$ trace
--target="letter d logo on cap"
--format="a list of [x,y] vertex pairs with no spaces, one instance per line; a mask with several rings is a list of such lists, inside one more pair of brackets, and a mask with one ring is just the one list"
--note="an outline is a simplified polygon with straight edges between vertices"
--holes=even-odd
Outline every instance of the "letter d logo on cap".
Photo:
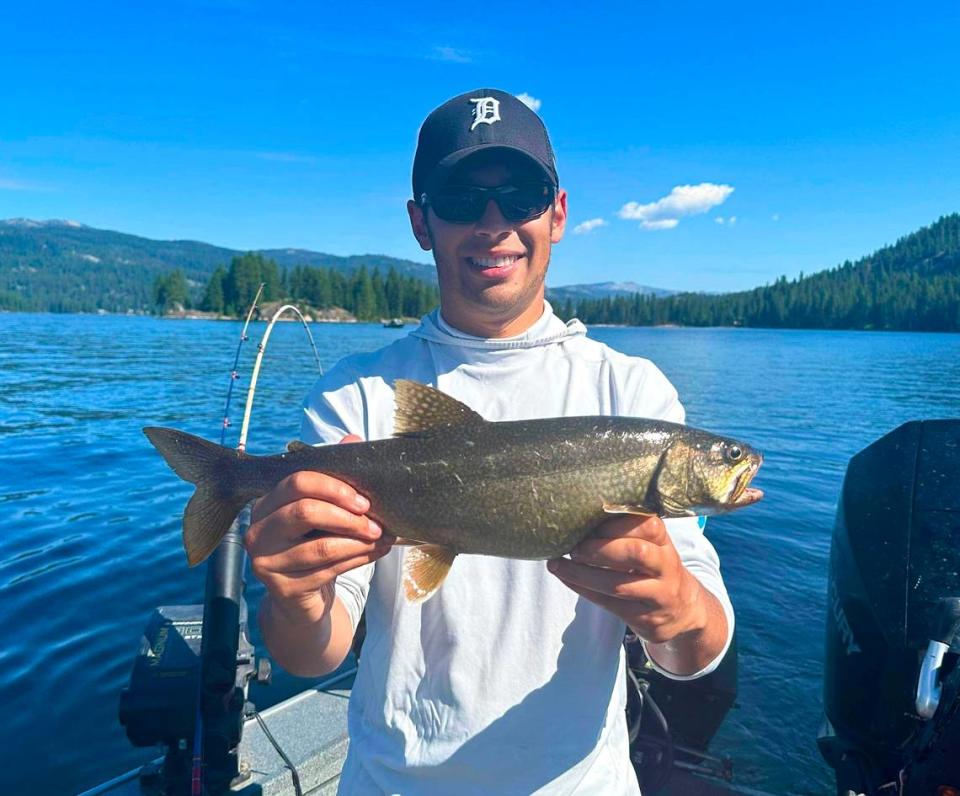
[[500,105],[499,100],[493,97],[484,97],[480,98],[469,99],[474,105],[472,114],[474,119],[469,131],[473,131],[480,123],[491,124],[501,121],[499,109]]

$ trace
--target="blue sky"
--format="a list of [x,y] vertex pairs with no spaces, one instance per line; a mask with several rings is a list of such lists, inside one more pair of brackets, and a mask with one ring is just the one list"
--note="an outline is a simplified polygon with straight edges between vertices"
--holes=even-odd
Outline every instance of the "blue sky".
[[[746,288],[853,259],[960,208],[960,4],[954,3],[556,3],[403,4],[403,8],[360,3],[170,2],[7,4],[0,27],[0,217],[63,218],[155,238],[195,239],[237,248],[300,247],[340,254],[377,252],[429,262],[411,236],[404,209],[416,132],[425,114],[450,96],[479,86],[497,87],[533,98],[551,133],[562,183],[570,193],[571,229],[554,251],[549,284],[625,280],[669,288],[719,291]],[[572,227],[601,218],[591,231],[575,235]]]

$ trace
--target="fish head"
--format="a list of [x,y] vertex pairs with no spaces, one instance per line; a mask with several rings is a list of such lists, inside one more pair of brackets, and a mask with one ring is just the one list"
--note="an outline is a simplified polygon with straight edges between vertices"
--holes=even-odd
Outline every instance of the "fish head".
[[664,516],[687,516],[715,514],[733,510],[756,502],[763,497],[762,491],[749,485],[764,460],[762,454],[746,444],[730,439],[700,432],[696,432],[689,435],[679,436],[665,452],[653,486]]

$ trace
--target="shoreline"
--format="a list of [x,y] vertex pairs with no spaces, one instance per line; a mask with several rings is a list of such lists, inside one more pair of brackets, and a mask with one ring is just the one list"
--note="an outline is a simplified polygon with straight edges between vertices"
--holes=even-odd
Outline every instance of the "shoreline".
[[[688,326],[676,324],[639,325],[598,323],[584,323],[589,328],[649,329],[694,330],[724,330],[802,332],[838,332],[958,335],[960,330],[928,330],[885,328],[854,328],[750,326],[737,325],[719,326]],[[37,315],[83,317],[131,317],[154,318],[160,320],[185,320],[244,321],[239,317],[208,314],[192,311],[183,315],[169,315],[159,316],[146,312],[133,311],[115,312],[100,310],[89,312],[56,312],[40,310],[15,310],[2,308],[0,315]],[[337,324],[367,324],[382,325],[381,319],[363,321],[351,318],[309,318],[308,323]],[[405,325],[418,325],[421,319],[404,317]],[[269,317],[252,318],[250,322],[269,322]],[[283,322],[300,319],[294,318],[279,318]]]

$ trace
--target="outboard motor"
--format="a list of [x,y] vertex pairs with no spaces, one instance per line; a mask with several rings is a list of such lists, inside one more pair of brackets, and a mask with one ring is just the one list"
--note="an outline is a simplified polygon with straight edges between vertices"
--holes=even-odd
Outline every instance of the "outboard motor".
[[818,742],[822,755],[835,770],[838,795],[883,793],[912,794],[960,793],[960,670],[958,666],[960,611],[960,421],[956,420],[909,421],[850,459],[835,519],[828,583],[824,683],[825,720]]

